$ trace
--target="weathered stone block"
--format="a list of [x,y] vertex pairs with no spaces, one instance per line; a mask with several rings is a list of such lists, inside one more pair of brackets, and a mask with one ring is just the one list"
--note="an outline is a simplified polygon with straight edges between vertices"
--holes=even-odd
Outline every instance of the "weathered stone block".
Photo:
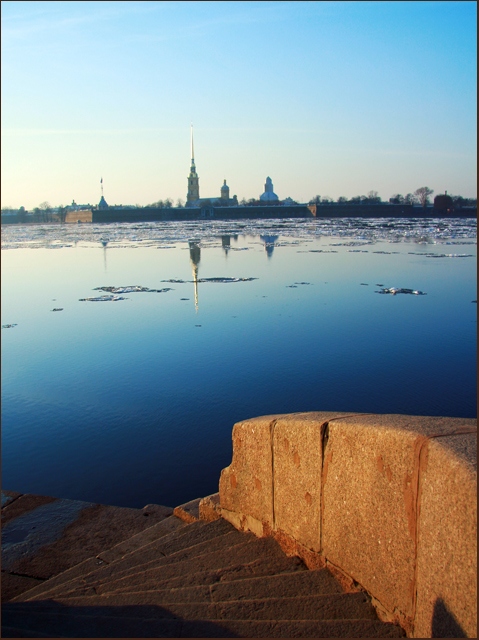
[[209,522],[214,521],[221,518],[221,508],[219,502],[219,493],[216,493],[209,496],[202,498],[199,503],[199,516],[200,520],[204,520]]
[[414,637],[477,637],[477,434],[436,438],[430,440],[421,457],[421,469],[419,500],[417,575],[417,595]]
[[187,503],[175,507],[173,511],[173,515],[187,523],[191,523],[195,522],[200,519],[199,508],[201,498],[197,498]]
[[371,593],[385,609],[396,614],[398,619],[405,628],[411,628],[414,613],[417,518],[417,498],[420,452],[430,436],[447,434],[470,429],[473,421],[454,418],[439,418],[393,415],[366,415],[329,420],[329,441],[325,448],[323,465],[322,550],[327,559],[350,575]]
[[231,464],[222,471],[219,486],[220,502],[223,516],[239,528],[251,529],[243,515],[253,519],[254,531],[258,536],[258,526],[254,521],[261,523],[265,534],[273,528],[273,472],[272,441],[271,432],[276,421],[281,415],[273,415],[260,417],[236,423],[233,429],[233,456]]
[[322,444],[325,426],[329,420],[344,415],[332,412],[311,412],[307,413],[288,415],[278,419],[274,426],[273,434],[274,526],[275,530],[281,530],[309,549],[320,552],[320,541]]

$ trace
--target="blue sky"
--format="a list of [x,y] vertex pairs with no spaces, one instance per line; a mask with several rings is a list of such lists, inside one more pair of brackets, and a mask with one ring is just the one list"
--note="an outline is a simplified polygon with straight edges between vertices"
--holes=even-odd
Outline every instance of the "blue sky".
[[163,198],[185,199],[190,160],[190,122],[194,123],[196,160],[201,197],[218,196],[224,178],[237,198],[259,197],[269,174],[279,197],[306,201],[316,195],[353,197],[375,189],[383,199],[424,186],[469,197],[477,196],[476,2],[16,2],[2,1],[2,206],[33,208],[45,200],[53,204],[98,203],[102,176],[107,203],[145,205]]

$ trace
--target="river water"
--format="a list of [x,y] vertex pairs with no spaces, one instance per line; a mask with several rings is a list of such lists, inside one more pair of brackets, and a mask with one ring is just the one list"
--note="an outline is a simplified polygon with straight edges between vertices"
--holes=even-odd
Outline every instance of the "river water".
[[2,232],[2,486],[6,489],[138,508],[152,502],[172,506],[217,491],[220,470],[231,462],[231,430],[236,421],[264,414],[320,410],[476,417],[476,221],[472,219],[438,220],[344,219],[82,225],[3,226]]

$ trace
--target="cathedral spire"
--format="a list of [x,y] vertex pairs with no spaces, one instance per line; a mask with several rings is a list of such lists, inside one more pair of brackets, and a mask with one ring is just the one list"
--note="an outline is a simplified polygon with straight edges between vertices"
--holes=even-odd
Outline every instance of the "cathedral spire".
[[191,122],[191,160],[193,166],[194,164],[194,149],[193,130],[193,125]]
[[186,206],[196,206],[196,204],[199,199],[199,179],[196,170],[194,155],[193,127],[193,125],[191,122],[191,162],[190,173],[188,177],[188,189],[186,202]]

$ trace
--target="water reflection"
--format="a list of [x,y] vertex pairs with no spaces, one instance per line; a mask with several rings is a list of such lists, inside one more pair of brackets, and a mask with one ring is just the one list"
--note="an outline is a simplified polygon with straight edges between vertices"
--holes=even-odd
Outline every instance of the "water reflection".
[[268,258],[272,257],[276,241],[278,240],[279,236],[277,235],[260,235],[260,238],[264,244],[264,245]]
[[107,238],[103,238],[100,240],[103,247],[103,254],[104,268],[105,274],[107,271],[107,262],[106,251],[109,240]]
[[[16,330],[2,332],[2,409],[3,485],[24,491],[141,508],[147,503],[178,504],[217,491],[219,473],[231,462],[231,430],[233,423],[253,416],[319,410],[475,417],[476,413],[476,307],[470,303],[476,296],[475,257],[476,220],[447,220],[447,230],[429,231],[430,221],[396,221],[393,231],[376,220],[334,221],[318,220],[305,224],[264,221],[175,223],[59,226],[47,234],[33,225],[2,229],[2,326]],[[190,302],[192,282],[199,315],[199,283],[207,287],[202,299],[202,330],[193,329]],[[121,305],[102,305],[77,301],[102,294],[129,298]],[[391,291],[407,287],[429,295],[391,295]],[[413,243],[415,237],[434,237],[435,246]],[[52,313],[52,298],[63,313]],[[282,255],[270,261],[275,245]],[[376,295],[379,288],[388,288],[390,295]],[[398,229],[402,233],[401,244],[395,243]]]
[[198,239],[190,239],[189,242],[190,257],[190,261],[192,266],[192,270],[194,286],[195,312],[198,312],[198,273],[199,265],[201,257],[201,252]]
[[231,247],[231,236],[227,235],[222,235],[221,238],[222,243],[222,247],[224,250],[226,257]]

